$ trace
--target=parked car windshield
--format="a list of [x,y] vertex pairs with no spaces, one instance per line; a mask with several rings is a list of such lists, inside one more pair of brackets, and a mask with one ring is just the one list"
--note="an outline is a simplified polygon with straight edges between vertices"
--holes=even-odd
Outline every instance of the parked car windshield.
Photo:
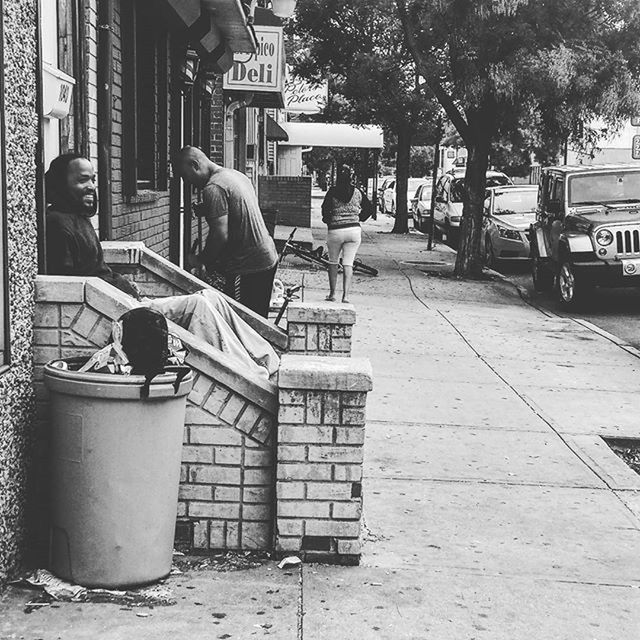
[[640,170],[635,171],[622,171],[618,173],[588,174],[569,177],[569,206],[576,206],[603,203],[620,203],[640,201]]
[[422,190],[420,196],[420,200],[423,201],[430,201],[432,196],[432,190],[431,186],[425,186]]
[[505,215],[531,212],[536,210],[537,206],[537,190],[530,189],[519,191],[496,191],[494,198],[494,214]]
[[[463,202],[464,186],[464,177],[460,178],[454,179],[452,183],[450,192],[451,198],[451,202]],[[510,185],[511,182],[507,175],[496,175],[494,176],[487,176],[486,181],[486,186],[487,188]]]
[[419,187],[424,183],[424,179],[420,178],[416,179],[417,178],[408,178],[408,192],[410,195],[410,197],[415,195]]
[[495,175],[493,176],[487,176],[486,181],[486,187],[489,188],[499,186],[511,185],[511,181],[509,177],[505,175]]

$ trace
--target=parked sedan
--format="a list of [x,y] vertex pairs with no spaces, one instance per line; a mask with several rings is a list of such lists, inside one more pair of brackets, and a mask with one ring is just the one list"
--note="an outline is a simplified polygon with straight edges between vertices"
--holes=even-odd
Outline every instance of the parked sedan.
[[[462,217],[464,192],[465,169],[458,169],[444,174],[438,181],[436,189],[435,223],[450,242],[457,244],[458,233]],[[486,187],[492,187],[512,184],[511,179],[502,172],[494,171],[488,171],[486,175]]]
[[[384,196],[385,207],[384,212],[394,216],[396,212],[396,182],[394,179],[385,191]],[[411,201],[417,189],[425,180],[424,178],[408,178],[407,195],[407,201],[408,211],[411,211]]]
[[382,176],[378,179],[377,202],[380,213],[385,213],[385,193],[390,186],[393,185],[392,188],[395,188],[395,176]]
[[528,259],[530,255],[530,227],[536,217],[538,186],[520,185],[522,186],[500,186],[487,189],[485,205],[484,231],[483,235],[486,267],[495,268],[500,260],[509,259]]
[[414,196],[411,200],[411,208],[414,230],[424,231],[430,218],[432,193],[432,182],[430,178],[429,180],[420,184]]

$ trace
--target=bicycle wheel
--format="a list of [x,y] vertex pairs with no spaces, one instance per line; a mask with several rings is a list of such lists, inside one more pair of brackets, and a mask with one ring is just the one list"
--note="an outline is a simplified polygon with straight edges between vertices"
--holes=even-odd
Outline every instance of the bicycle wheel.
[[320,265],[326,268],[329,266],[329,261],[320,256],[317,251],[308,251],[299,247],[295,247],[294,245],[290,245],[289,249],[296,255],[301,258],[309,262],[315,263]]

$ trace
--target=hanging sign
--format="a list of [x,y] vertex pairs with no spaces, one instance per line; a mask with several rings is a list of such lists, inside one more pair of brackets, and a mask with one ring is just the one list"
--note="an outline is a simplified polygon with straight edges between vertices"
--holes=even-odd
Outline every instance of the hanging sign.
[[285,84],[285,109],[291,112],[309,114],[316,114],[322,112],[326,105],[328,100],[328,83],[326,80],[318,84],[314,84],[295,76],[288,69]]
[[252,54],[234,53],[233,66],[223,77],[223,89],[236,91],[259,92],[282,92],[284,77],[284,56],[283,27],[261,26],[255,25],[255,31],[258,44],[256,52]]

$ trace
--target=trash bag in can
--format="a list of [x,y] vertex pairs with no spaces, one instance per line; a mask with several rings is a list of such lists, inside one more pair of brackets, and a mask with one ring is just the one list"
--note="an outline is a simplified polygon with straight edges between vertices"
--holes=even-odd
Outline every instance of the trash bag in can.
[[182,368],[169,368],[150,380],[144,375],[119,375],[78,371],[83,361],[66,360],[49,363],[44,370],[45,382],[50,392],[51,461],[51,531],[50,568],[58,576],[88,587],[125,587],[152,582],[167,575],[171,568],[187,396],[193,384],[193,373]]

